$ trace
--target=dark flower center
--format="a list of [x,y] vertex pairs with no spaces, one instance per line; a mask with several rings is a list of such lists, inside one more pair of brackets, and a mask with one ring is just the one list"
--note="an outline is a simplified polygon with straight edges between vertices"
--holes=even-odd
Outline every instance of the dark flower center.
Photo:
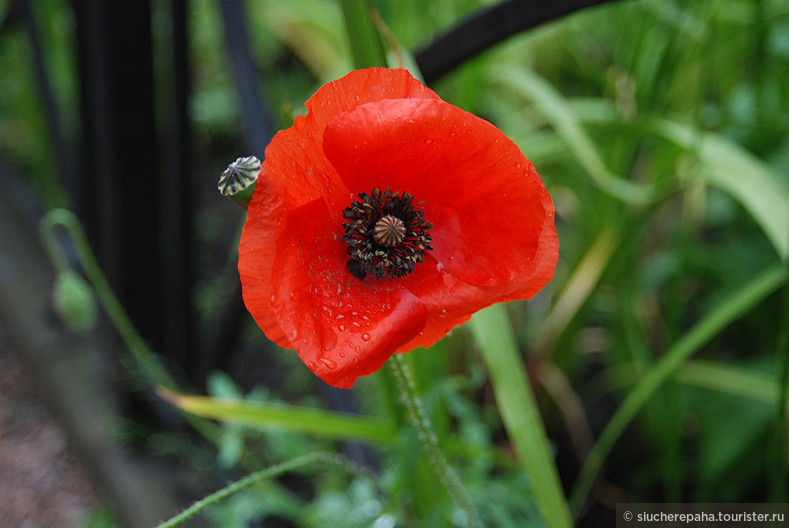
[[426,223],[421,208],[413,206],[414,197],[407,193],[393,192],[388,189],[383,192],[375,188],[371,194],[362,193],[343,211],[345,234],[340,238],[348,244],[348,251],[350,258],[347,263],[347,268],[352,275],[363,281],[368,274],[380,279],[387,275],[391,278],[403,277],[414,270],[416,263],[422,262],[426,251],[432,250],[430,234],[426,231],[432,228],[432,224]]

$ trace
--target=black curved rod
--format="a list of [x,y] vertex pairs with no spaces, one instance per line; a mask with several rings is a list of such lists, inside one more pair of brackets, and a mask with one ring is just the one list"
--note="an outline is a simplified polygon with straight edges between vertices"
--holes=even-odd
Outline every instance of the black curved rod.
[[465,61],[503,40],[515,34],[588,7],[609,2],[614,0],[507,0],[479,12],[464,20],[417,52],[415,58],[426,83],[430,84]]

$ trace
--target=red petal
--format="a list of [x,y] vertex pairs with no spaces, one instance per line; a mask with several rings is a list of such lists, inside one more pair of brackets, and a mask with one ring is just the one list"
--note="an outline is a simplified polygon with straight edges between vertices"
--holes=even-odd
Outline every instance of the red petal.
[[293,348],[270,305],[271,298],[279,288],[271,282],[275,265],[275,245],[280,237],[289,211],[320,198],[339,204],[350,201],[350,196],[323,154],[322,135],[327,122],[336,115],[358,105],[387,98],[439,98],[436,94],[421,84],[405,70],[374,68],[353,72],[320,88],[306,104],[308,115],[296,119],[292,128],[279,132],[266,149],[266,156],[255,193],[248,209],[246,223],[239,248],[239,267],[243,288],[243,296],[248,309],[268,338],[285,348]]
[[424,327],[427,311],[418,298],[395,282],[381,283],[364,283],[349,274],[346,268],[347,245],[339,239],[342,229],[340,215],[331,213],[322,200],[317,200],[291,212],[282,236],[277,244],[278,263],[271,282],[275,285],[275,302],[268,307],[274,313],[284,332],[306,365],[328,383],[341,388],[349,388],[359,376],[375,372],[400,344],[413,338]]
[[[291,128],[277,133],[266,149],[266,155],[262,175],[253,198],[252,215],[256,215],[254,202],[262,199],[289,210],[319,198],[327,199],[331,203],[350,201],[345,190],[323,153],[323,132],[328,122],[334,117],[359,105],[384,99],[429,98],[438,99],[437,95],[411,76],[407,71],[381,68],[373,68],[353,72],[320,88],[312,98],[305,103],[309,114],[297,118]],[[270,217],[272,211],[265,211]]]
[[424,203],[425,218],[434,224],[432,256],[442,269],[461,280],[480,287],[513,286],[511,294],[521,298],[533,295],[551,278],[558,255],[558,243],[553,225],[553,204],[531,163],[512,142],[490,123],[440,100],[385,100],[364,105],[338,116],[330,122],[324,135],[324,151],[351,193],[367,192],[376,187],[408,192]]
[[[530,162],[492,125],[443,102],[404,71],[373,69],[353,73],[322,88],[307,104],[309,114],[278,134],[266,150],[266,158],[241,241],[239,265],[246,305],[268,337],[284,347],[296,348],[303,361],[326,382],[339,387],[350,387],[358,376],[375,371],[394,352],[432,344],[476,310],[498,301],[531,297],[552,277],[558,254],[552,203]],[[352,194],[387,187],[424,199],[425,217],[436,225],[432,232],[434,249],[412,274],[397,280],[356,280],[345,269],[346,247],[340,240],[343,208],[351,202]]]

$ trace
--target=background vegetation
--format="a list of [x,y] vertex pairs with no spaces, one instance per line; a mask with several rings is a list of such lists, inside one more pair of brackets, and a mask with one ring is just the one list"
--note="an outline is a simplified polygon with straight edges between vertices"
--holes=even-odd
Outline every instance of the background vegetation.
[[[561,256],[555,279],[533,301],[510,303],[507,307],[578,526],[611,525],[616,502],[787,502],[785,413],[789,320],[789,290],[785,285],[789,245],[789,6],[780,0],[644,1],[603,4],[522,33],[472,59],[431,85],[442,98],[495,123],[532,159],[556,204]],[[135,393],[144,405],[133,408],[119,438],[132,450],[142,450],[168,462],[183,504],[246,473],[313,452],[344,453],[352,463],[314,460],[294,476],[264,480],[206,511],[216,526],[390,526],[463,526],[468,522],[437,483],[415,432],[405,423],[387,372],[365,378],[348,394],[326,389],[291,353],[270,345],[248,316],[239,312],[237,329],[220,356],[201,360],[211,374],[202,379],[172,351],[159,350],[171,375],[212,396],[261,403],[222,410],[222,425],[194,430],[149,413],[154,394],[124,379],[123,393]],[[217,174],[236,156],[245,154],[242,105],[227,52],[219,2],[191,0],[188,4],[191,85],[188,110],[193,142],[190,284],[196,342],[215,340],[229,306],[237,306],[234,250],[243,213],[212,194]],[[545,523],[533,500],[533,486],[516,460],[475,341],[463,327],[432,348],[407,355],[435,430],[486,526],[538,526]],[[286,128],[316,87],[353,69],[340,4],[324,0],[260,1],[245,4],[250,48],[272,128]],[[79,189],[61,180],[27,40],[21,30],[0,33],[0,161],[21,176],[4,177],[6,184],[31,190],[42,210],[79,203]],[[83,139],[75,49],[77,36],[71,4],[60,0],[40,0],[34,7],[67,147],[76,152]],[[374,2],[405,65],[411,53],[488,2],[460,0]],[[169,3],[153,2],[152,19],[158,131],[167,131],[167,63],[160,56],[171,29]],[[363,413],[336,431],[337,411]],[[324,410],[302,417],[294,407]],[[11,13],[14,2],[2,2],[0,12]]]

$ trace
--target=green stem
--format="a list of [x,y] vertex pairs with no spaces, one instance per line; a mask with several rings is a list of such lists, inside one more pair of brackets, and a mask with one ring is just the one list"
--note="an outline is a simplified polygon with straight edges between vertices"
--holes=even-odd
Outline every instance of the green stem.
[[530,480],[536,501],[547,526],[553,528],[563,528],[572,526],[570,511],[565,497],[537,405],[531,390],[516,340],[504,305],[497,304],[475,314],[470,321],[470,330],[480,350],[494,388],[496,399],[506,431]]
[[379,66],[386,67],[388,63],[384,46],[380,34],[374,24],[371,16],[372,8],[369,0],[342,0],[341,3],[346,25],[353,60],[355,68],[359,69]]
[[172,528],[180,525],[209,507],[252,485],[267,479],[279,476],[279,475],[315,464],[322,464],[336,466],[351,473],[358,474],[376,481],[373,477],[341,455],[337,455],[326,453],[312,453],[270,467],[256,472],[217,491],[196,502],[182,512],[168,520],[159,524],[155,528]]
[[108,315],[118,331],[140,369],[152,384],[171,388],[175,385],[156,357],[150,350],[129,319],[113,292],[91,250],[84,232],[76,216],[70,211],[63,209],[53,209],[46,214],[39,225],[44,243],[58,271],[62,271],[67,264],[54,233],[56,226],[62,226],[72,238],[77,255],[86,275]]
[[584,464],[572,491],[570,502],[574,513],[579,513],[603,462],[622,432],[646,402],[664,382],[677,372],[691,355],[732,322],[783,284],[786,279],[786,269],[780,265],[768,269],[751,282],[742,287],[729,298],[720,303],[718,308],[708,314],[688,332],[671,346],[657,364],[640,380],[639,385],[630,392],[606,426]]
[[446,488],[450,496],[456,504],[466,512],[470,526],[482,526],[477,511],[465,489],[462,483],[450,465],[443,451],[439,445],[437,437],[416,390],[414,379],[404,357],[400,354],[395,354],[387,363],[392,371],[393,376],[400,391],[402,401],[406,408],[408,418],[417,429],[420,441],[432,464],[436,473]]

